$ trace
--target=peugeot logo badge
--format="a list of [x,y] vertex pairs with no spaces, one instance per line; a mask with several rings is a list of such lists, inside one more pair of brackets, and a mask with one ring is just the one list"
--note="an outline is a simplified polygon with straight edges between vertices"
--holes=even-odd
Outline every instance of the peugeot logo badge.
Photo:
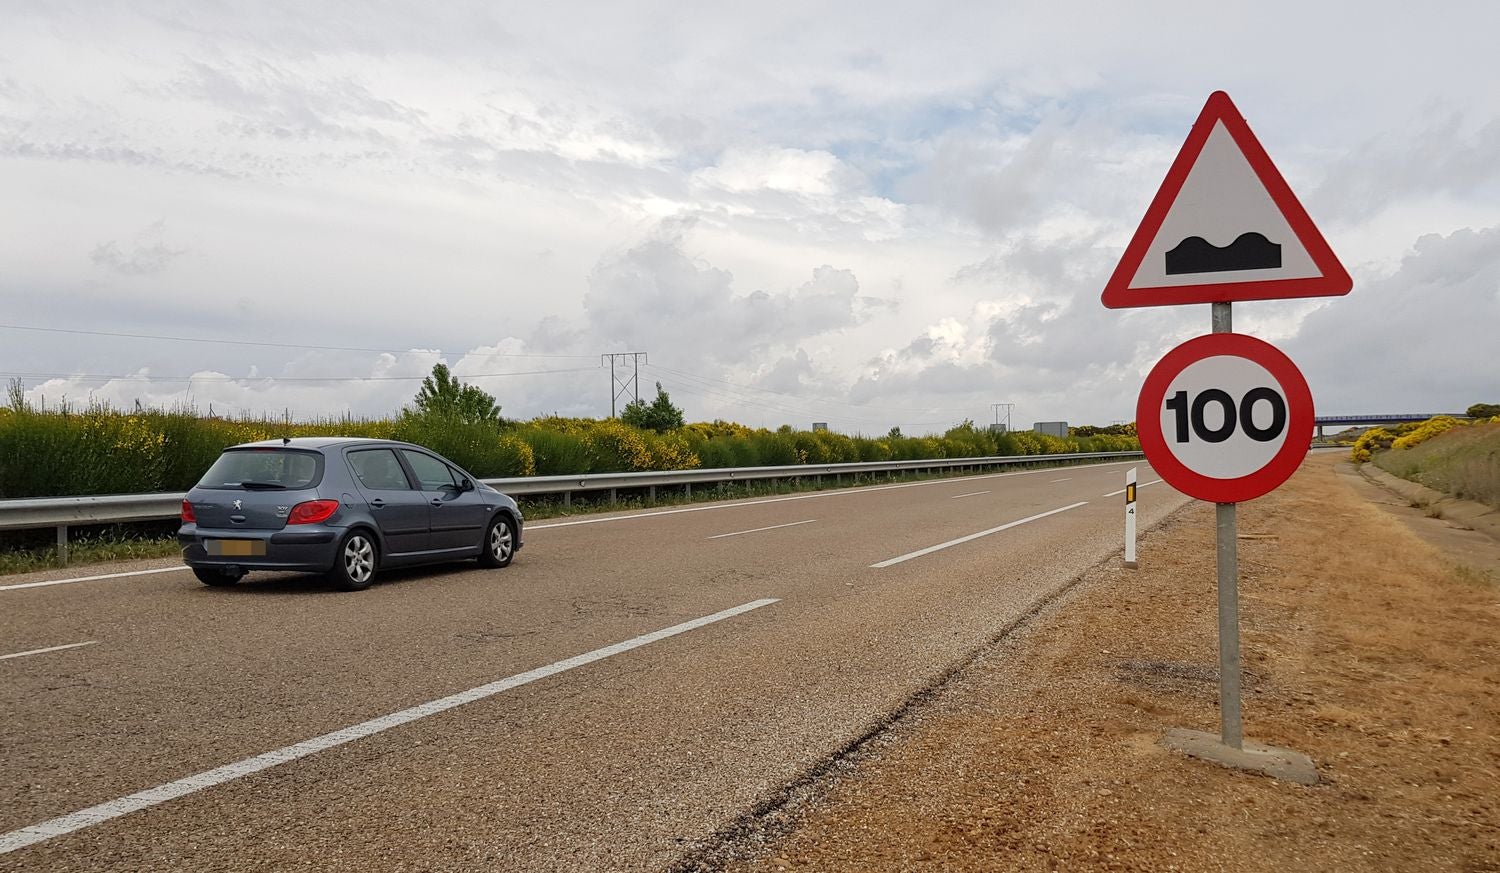
[[242,501],[238,499],[233,501],[233,508],[236,510],[240,510],[243,508]]

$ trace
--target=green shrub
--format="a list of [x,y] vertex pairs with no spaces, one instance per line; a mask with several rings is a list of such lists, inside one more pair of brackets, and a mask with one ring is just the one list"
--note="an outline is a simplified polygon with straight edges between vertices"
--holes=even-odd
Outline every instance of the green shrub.
[[592,458],[588,443],[578,435],[548,428],[526,427],[518,430],[516,434],[532,448],[537,474],[545,476],[593,473]]

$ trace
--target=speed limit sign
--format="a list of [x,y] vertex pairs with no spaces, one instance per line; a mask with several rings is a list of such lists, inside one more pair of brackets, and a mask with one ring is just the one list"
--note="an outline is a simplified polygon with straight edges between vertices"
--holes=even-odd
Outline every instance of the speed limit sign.
[[1286,355],[1266,342],[1242,334],[1218,333],[1197,337],[1176,347],[1157,363],[1145,380],[1137,405],[1137,432],[1145,456],[1165,482],[1189,496],[1217,503],[1234,503],[1262,496],[1289,479],[1307,453],[1314,428],[1313,399],[1303,375]]

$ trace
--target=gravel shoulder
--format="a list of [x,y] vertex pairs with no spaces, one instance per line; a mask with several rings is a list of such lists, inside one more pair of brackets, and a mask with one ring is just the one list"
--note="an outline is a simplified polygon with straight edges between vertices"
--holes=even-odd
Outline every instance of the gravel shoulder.
[[1336,455],[1313,456],[1285,487],[1240,507],[1241,608],[1246,738],[1303,751],[1316,762],[1323,782],[1308,788],[1190,760],[1159,745],[1170,727],[1218,730],[1212,506],[1194,502],[1142,538],[1140,570],[1124,571],[1114,559],[1089,570],[1071,590],[876,738],[758,820],[713,865],[736,871],[781,870],[1500,870],[1500,544],[1386,500]]

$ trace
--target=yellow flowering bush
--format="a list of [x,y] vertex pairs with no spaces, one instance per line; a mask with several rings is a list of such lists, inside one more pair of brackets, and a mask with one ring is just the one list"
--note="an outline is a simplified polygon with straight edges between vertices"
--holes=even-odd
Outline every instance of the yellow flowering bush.
[[1363,463],[1371,460],[1376,449],[1388,449],[1397,436],[1389,430],[1382,427],[1375,427],[1364,432],[1355,442],[1351,452],[1351,459],[1358,463]]
[[1421,423],[1414,429],[1394,440],[1391,447],[1395,449],[1405,449],[1414,447],[1431,438],[1454,428],[1465,426],[1467,422],[1448,416],[1437,416]]
[[584,436],[592,455],[594,472],[623,472],[652,470],[652,455],[645,436],[641,431],[612,419],[592,423]]

